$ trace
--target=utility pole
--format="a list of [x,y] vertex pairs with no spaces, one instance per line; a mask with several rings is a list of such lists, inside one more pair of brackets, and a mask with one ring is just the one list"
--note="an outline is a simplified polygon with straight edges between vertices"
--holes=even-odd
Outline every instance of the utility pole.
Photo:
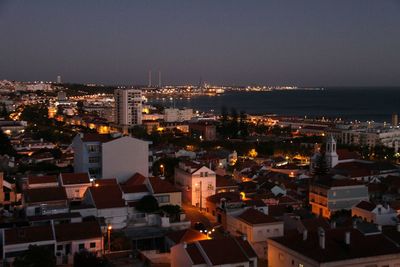
[[202,211],[202,181],[200,181],[200,211]]

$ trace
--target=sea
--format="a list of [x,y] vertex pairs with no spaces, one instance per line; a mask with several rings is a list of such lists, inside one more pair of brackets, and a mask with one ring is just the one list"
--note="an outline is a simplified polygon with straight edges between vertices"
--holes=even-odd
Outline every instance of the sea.
[[343,88],[309,88],[290,90],[278,90],[263,92],[235,91],[229,91],[217,96],[196,96],[188,98],[175,97],[171,98],[157,98],[149,99],[149,103],[155,103],[163,105],[164,107],[191,108],[200,112],[212,112],[219,114],[224,107],[229,111],[233,108],[239,112],[243,111],[249,114],[255,115],[259,115],[263,114],[267,115],[290,116],[317,118],[323,117],[333,119],[339,119],[350,121],[356,120],[363,121],[390,122],[392,114],[396,113],[400,114],[400,87],[363,87],[353,87]]

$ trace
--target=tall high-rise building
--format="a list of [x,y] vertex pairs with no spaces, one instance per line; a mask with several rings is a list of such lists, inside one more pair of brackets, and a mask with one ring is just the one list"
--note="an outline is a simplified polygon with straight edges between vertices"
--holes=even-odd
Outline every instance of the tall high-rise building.
[[115,99],[115,124],[122,126],[131,126],[138,125],[142,124],[142,91],[134,89],[116,89],[114,93]]
[[61,75],[58,75],[57,78],[57,83],[60,84],[62,83]]

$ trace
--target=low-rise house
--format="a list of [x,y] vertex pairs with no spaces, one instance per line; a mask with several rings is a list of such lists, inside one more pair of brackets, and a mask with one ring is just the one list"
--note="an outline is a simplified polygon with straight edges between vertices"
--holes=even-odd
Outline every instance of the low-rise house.
[[54,236],[53,230],[51,225],[47,225],[45,226],[37,226],[23,227],[7,229],[2,229],[3,243],[2,255],[2,259],[6,262],[10,263],[14,261],[14,258],[22,254],[28,250],[30,245],[34,245],[48,248],[50,251],[54,252],[56,243]]
[[43,215],[48,215],[69,212],[69,209],[67,195],[63,187],[49,187],[45,188],[40,188],[28,189],[24,191],[22,200],[22,204],[24,208],[26,216]]
[[188,201],[191,205],[199,207],[200,209],[204,209],[206,206],[206,201],[207,197],[215,194],[216,190],[216,176],[215,172],[210,169],[195,162],[180,162],[179,167],[175,168],[175,183],[181,190],[183,194],[183,200]]
[[123,198],[122,191],[118,185],[106,185],[102,186],[95,186],[88,188],[86,192],[82,201],[82,207],[75,210],[79,212],[84,216],[88,216],[92,215],[100,218],[104,218],[106,224],[111,226],[115,229],[119,229],[123,228],[127,225],[128,215],[128,207],[125,202]]
[[197,266],[195,267],[212,266],[237,267],[237,266],[252,267],[257,266],[257,255],[251,246],[248,241],[238,238],[227,237],[227,238],[204,240],[198,241],[191,243],[183,243],[175,245],[171,249],[171,267],[179,267],[183,266],[188,267]]
[[238,185],[236,181],[232,178],[229,176],[221,176],[217,175],[216,178],[216,193],[231,192],[238,192]]
[[283,221],[276,220],[274,217],[265,214],[253,208],[249,208],[244,210],[241,214],[237,216],[227,215],[227,229],[232,235],[239,236],[245,236],[250,243],[260,259],[266,257],[267,246],[266,242],[268,238],[275,237],[283,236],[284,232],[284,225]]
[[349,210],[355,205],[364,200],[367,201],[369,200],[368,190],[367,186],[357,181],[348,179],[343,179],[323,178],[325,179],[320,179],[311,184],[309,192],[309,203],[312,209],[312,213],[328,218],[335,212],[342,209]]
[[149,176],[147,185],[151,193],[157,200],[160,206],[167,205],[176,205],[181,206],[182,204],[182,194],[181,190],[176,187],[169,182],[158,177],[150,177]]
[[60,224],[54,225],[55,238],[57,242],[56,247],[57,264],[73,264],[73,260],[74,254],[82,250],[86,250],[94,253],[99,256],[101,255],[103,248],[103,237],[99,223],[96,221],[88,221],[90,222],[85,222],[65,224]]
[[397,212],[388,205],[377,204],[377,205],[368,201],[362,201],[356,205],[352,209],[352,216],[355,216],[361,218],[366,221],[380,225],[396,225],[398,221],[397,216]]
[[89,174],[87,173],[61,173],[60,176],[60,185],[65,188],[67,195],[68,199],[73,200],[80,200],[83,198],[84,194],[88,188],[92,185],[90,181]]

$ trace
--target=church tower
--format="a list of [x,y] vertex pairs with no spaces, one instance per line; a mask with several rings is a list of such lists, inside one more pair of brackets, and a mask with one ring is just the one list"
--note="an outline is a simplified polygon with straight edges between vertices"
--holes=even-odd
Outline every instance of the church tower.
[[336,142],[332,135],[330,135],[327,140],[326,147],[325,155],[327,164],[328,167],[331,168],[335,167],[338,163],[339,159],[338,160],[338,155],[336,152],[336,146],[337,148]]

